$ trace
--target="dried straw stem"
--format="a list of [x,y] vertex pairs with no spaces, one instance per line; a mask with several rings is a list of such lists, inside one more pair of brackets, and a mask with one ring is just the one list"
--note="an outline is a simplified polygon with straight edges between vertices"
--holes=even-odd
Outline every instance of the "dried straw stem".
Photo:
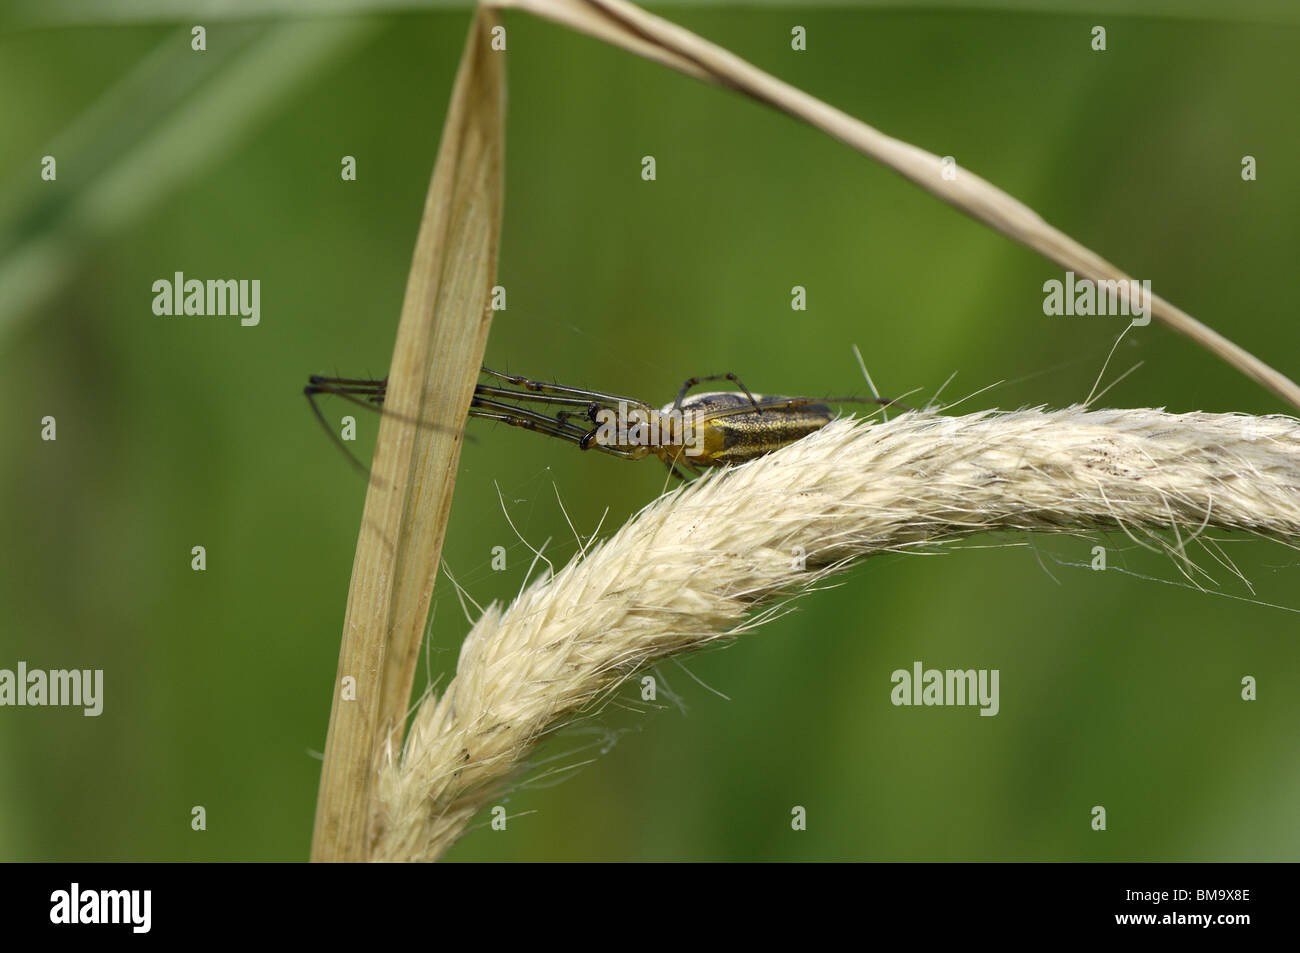
[[763,619],[747,615],[871,554],[926,546],[990,531],[1060,532],[1122,529],[1128,533],[1172,530],[1175,553],[1205,527],[1258,532],[1284,538],[1300,537],[1300,422],[1292,418],[1168,413],[1150,409],[1095,411],[1075,407],[1058,411],[984,412],[956,418],[918,411],[875,426],[847,419],[744,466],[696,481],[655,501],[605,542],[589,548],[549,580],[538,580],[505,611],[491,605],[473,627],[462,648],[457,673],[442,697],[429,695],[420,706],[401,756],[390,748],[378,780],[379,826],[375,860],[434,860],[521,765],[546,729],[595,705],[634,671],[750,627]]
[[[496,0],[501,6],[518,8],[565,25],[702,80],[739,92],[815,127],[890,168],[946,202],[1076,274],[1095,281],[1129,281],[1132,276],[1049,223],[1012,196],[965,168],[945,170],[942,158],[912,144],[890,136],[758,68],[729,51],[626,0]],[[1185,335],[1296,407],[1300,407],[1300,385],[1164,298],[1150,294],[1150,315]]]
[[479,8],[472,23],[453,92],[417,238],[390,370],[386,406],[393,411],[382,419],[354,563],[318,801],[312,852],[313,860],[367,860],[372,839],[375,772],[378,757],[404,723],[454,487],[463,426],[479,372],[491,318],[490,295],[496,275],[503,197],[504,58],[489,49],[490,32],[498,24],[494,11]]

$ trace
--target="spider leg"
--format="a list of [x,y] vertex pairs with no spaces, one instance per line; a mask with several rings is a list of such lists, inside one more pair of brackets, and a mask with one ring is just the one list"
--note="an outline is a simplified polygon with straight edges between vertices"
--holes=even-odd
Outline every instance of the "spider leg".
[[721,374],[689,378],[682,384],[673,407],[674,411],[681,412],[682,404],[686,394],[692,387],[704,382],[727,380],[735,384],[746,396],[750,401],[755,411],[762,413],[762,408],[751,392],[734,373]]

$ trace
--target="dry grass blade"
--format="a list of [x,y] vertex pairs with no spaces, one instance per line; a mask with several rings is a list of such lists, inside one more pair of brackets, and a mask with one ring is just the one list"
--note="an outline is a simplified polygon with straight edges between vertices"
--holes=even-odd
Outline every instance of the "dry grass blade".
[[[623,0],[505,0],[500,6],[517,8],[566,25],[700,79],[740,92],[812,125],[882,163],[957,208],[1032,249],[1083,279],[1129,281],[1130,275],[1043,220],[1033,210],[975,174],[960,168],[953,177],[945,177],[942,158],[888,135],[761,70],[741,58],[691,32]],[[1295,406],[1300,408],[1300,385],[1163,298],[1152,294],[1149,301],[1151,315],[1204,347]]]
[[1052,412],[1034,410],[949,417],[913,411],[876,427],[842,419],[799,441],[719,476],[713,474],[656,500],[610,538],[588,549],[552,577],[532,585],[504,611],[494,604],[476,621],[462,648],[456,674],[443,695],[426,697],[414,719],[402,759],[383,765],[378,789],[384,820],[374,857],[390,860],[436,860],[520,767],[549,727],[597,705],[638,669],[758,624],[752,610],[808,588],[854,561],[883,551],[905,551],[987,532],[1172,531],[1171,555],[1186,560],[1185,544],[1207,527],[1263,533],[1293,541],[1300,537],[1300,422],[1292,418],[1201,414],[1173,415],[1150,409],[1093,411],[1078,407]]
[[[495,279],[503,196],[504,58],[490,49],[490,30],[498,23],[492,11],[481,8],[476,14],[462,58],[419,231],[390,370],[387,406],[395,412],[382,420],[355,558],[318,804],[312,855],[315,860],[367,860],[373,835],[373,786],[378,761],[404,722],[453,491],[462,430],[480,366],[490,322],[490,289]],[[347,676],[355,679],[355,700],[344,697],[342,687]],[[437,426],[415,427],[413,420],[429,421]]]

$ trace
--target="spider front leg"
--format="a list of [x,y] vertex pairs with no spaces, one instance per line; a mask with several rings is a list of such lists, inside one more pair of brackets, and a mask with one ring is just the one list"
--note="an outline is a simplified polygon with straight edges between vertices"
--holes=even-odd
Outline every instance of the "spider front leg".
[[581,419],[593,423],[598,423],[597,415],[602,408],[602,405],[592,401],[585,410],[581,412],[575,411],[559,411],[556,415],[559,420],[566,423],[572,419]]

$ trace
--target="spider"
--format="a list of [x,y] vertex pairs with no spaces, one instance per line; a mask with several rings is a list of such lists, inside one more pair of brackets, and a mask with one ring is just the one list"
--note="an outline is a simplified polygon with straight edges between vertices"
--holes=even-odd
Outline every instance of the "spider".
[[[595,450],[631,461],[653,454],[680,480],[705,468],[741,463],[783,447],[825,426],[836,416],[829,405],[848,402],[903,406],[893,399],[852,397],[827,398],[767,396],[751,392],[734,373],[689,378],[681,385],[674,402],[658,409],[644,401],[620,395],[534,380],[482,367],[483,374],[504,384],[481,383],[476,386],[468,415],[520,427],[575,444],[580,450]],[[338,442],[314,398],[330,393],[367,407],[382,408],[388,379],[376,380],[312,376],[304,391],[318,419]],[[740,390],[687,394],[697,384],[728,380]],[[520,402],[536,405],[551,412],[519,406]]]

